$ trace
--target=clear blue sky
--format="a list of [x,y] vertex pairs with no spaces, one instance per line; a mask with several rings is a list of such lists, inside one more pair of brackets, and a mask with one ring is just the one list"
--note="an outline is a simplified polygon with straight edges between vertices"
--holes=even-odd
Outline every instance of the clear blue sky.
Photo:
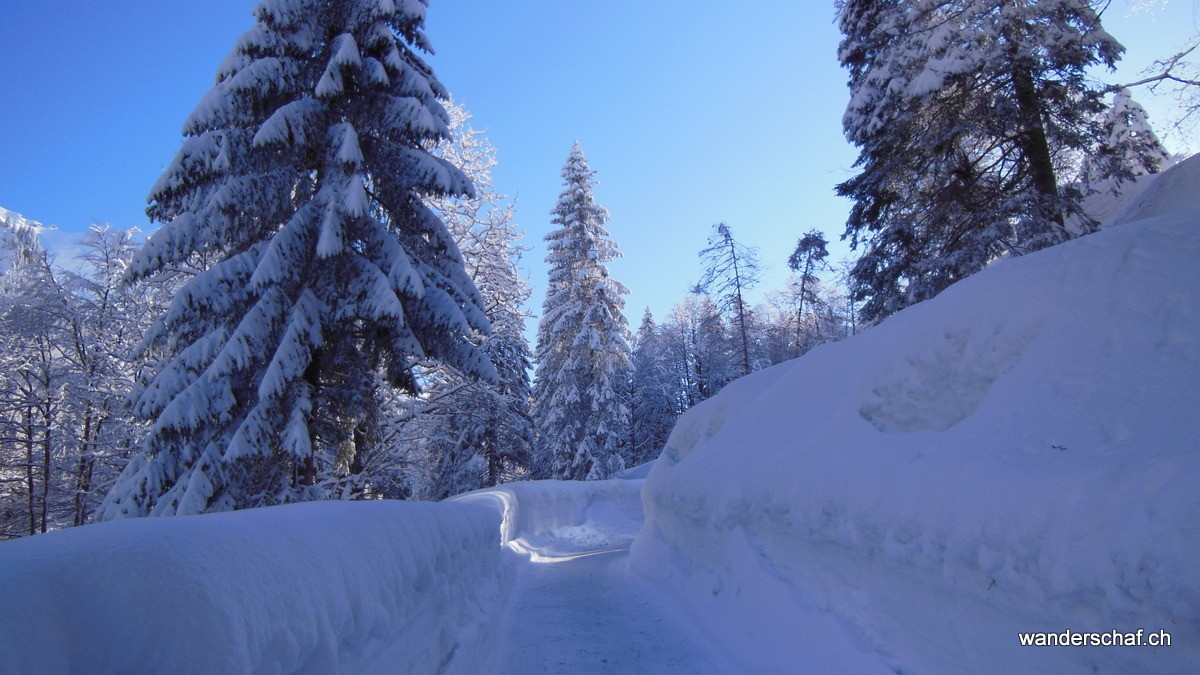
[[[832,194],[832,187],[849,176],[856,151],[841,136],[840,120],[846,101],[845,76],[837,65],[833,2],[677,0],[508,0],[431,0],[427,31],[438,53],[429,59],[442,82],[468,106],[499,152],[497,188],[518,199],[518,217],[533,248],[524,264],[535,286],[534,309],[539,309],[545,274],[543,238],[560,185],[559,171],[574,139],[580,142],[598,176],[597,199],[613,213],[610,230],[625,256],[611,266],[615,277],[631,288],[627,315],[635,328],[646,305],[661,319],[700,274],[697,256],[713,223],[725,221],[745,244],[761,247],[763,261],[772,268],[759,293],[782,284],[786,259],[800,233],[816,227],[836,241],[849,205]],[[5,62],[0,71],[0,206],[60,228],[55,244],[99,221],[151,229],[143,213],[147,191],[179,148],[181,123],[212,84],[216,67],[252,22],[253,0],[109,0],[5,0],[0,6]],[[1110,80],[1130,81],[1152,59],[1165,56],[1199,31],[1197,0],[1173,0],[1151,14],[1130,14],[1128,0],[1116,0],[1105,16],[1107,29],[1128,47],[1125,68]],[[1168,106],[1142,98],[1158,121]]]

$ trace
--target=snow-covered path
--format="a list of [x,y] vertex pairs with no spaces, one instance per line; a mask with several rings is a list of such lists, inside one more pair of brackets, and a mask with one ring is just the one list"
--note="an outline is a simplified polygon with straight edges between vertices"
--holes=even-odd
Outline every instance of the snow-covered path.
[[511,484],[454,497],[454,501],[482,504],[496,509],[502,515],[501,538],[508,562],[515,565],[515,574],[497,632],[498,653],[489,660],[498,673],[710,673],[735,672],[721,653],[714,653],[685,609],[665,597],[630,566],[629,548],[644,522],[641,494],[645,466],[639,476],[595,482],[541,481]]
[[715,656],[702,646],[691,628],[649,585],[629,570],[627,543],[575,551],[540,551],[527,563],[522,563],[506,616],[506,633],[501,642],[505,650],[500,662],[500,673],[650,673],[708,673],[727,672]]

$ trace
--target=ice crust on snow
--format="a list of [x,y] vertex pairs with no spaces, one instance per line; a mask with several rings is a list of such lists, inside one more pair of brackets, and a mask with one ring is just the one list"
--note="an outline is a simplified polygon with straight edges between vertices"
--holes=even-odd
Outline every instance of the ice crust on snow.
[[[1075,672],[1184,669],[1200,661],[1200,492],[1200,418],[1195,409],[1200,396],[1200,158],[1194,158],[1155,178],[1127,213],[1132,222],[1023,258],[1004,261],[852,339],[820,347],[804,357],[743,378],[684,415],[645,484],[646,525],[634,542],[631,560],[637,570],[671,588],[747,668],[935,672]],[[1169,631],[1172,647],[1035,649],[1018,647],[1017,631]]]
[[511,584],[497,544],[499,519],[493,510],[469,504],[376,502],[311,503],[198,516],[141,519],[101,523],[2,543],[0,558],[0,671],[25,673],[410,672],[477,672],[493,649],[494,623]]

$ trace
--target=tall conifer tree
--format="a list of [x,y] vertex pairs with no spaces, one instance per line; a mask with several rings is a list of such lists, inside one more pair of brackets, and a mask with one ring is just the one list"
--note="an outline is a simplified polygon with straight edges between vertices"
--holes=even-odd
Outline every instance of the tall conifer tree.
[[629,424],[628,389],[631,368],[628,326],[623,311],[626,288],[611,278],[606,264],[620,254],[605,227],[609,213],[593,199],[594,174],[576,143],[562,171],[565,186],[552,213],[557,228],[546,236],[549,252],[546,259],[551,267],[535,353],[537,364],[534,387],[535,415],[538,436],[535,475],[574,480],[606,478],[622,467],[621,455]]
[[199,255],[215,263],[185,286],[149,338],[170,354],[135,404],[137,413],[154,421],[140,456],[132,461],[104,505],[106,517],[200,513],[335,496],[364,481],[358,474],[375,439],[380,381],[415,390],[412,368],[417,359],[439,359],[469,374],[494,378],[494,369],[466,336],[487,329],[480,295],[465,272],[458,249],[441,221],[421,201],[425,195],[471,194],[471,184],[461,171],[428,150],[448,135],[448,116],[439,101],[448,95],[417,52],[427,50],[424,0],[265,0],[254,9],[256,21],[218,70],[216,84],[185,123],[183,147],[151,192],[148,216],[163,224],[137,258],[129,275],[135,279],[169,270]]
[[1151,127],[1145,109],[1132,98],[1129,89],[1120,89],[1114,93],[1112,104],[1106,114],[1103,123],[1105,138],[1097,153],[1088,159],[1086,177],[1092,182],[1108,180],[1115,190],[1120,183],[1133,179],[1139,175],[1157,173],[1169,160],[1170,156]]
[[1093,148],[1101,137],[1095,115],[1103,108],[1100,89],[1087,80],[1086,69],[1098,64],[1112,65],[1124,49],[1101,28],[1099,14],[1087,0],[921,0],[843,0],[838,10],[844,36],[839,57],[850,72],[851,99],[844,121],[847,137],[861,148],[858,164],[862,173],[837,187],[840,194],[855,199],[845,236],[867,247],[854,272],[857,298],[864,299],[863,319],[876,319],[934,295],[956,281],[979,270],[999,254],[1024,254],[1090,230],[1091,224],[1079,209],[1083,193],[1060,177],[1066,156]]

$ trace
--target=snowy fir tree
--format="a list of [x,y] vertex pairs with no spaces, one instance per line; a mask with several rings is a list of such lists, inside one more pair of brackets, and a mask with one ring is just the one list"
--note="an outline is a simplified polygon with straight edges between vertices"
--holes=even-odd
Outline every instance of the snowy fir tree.
[[524,251],[512,204],[495,190],[491,173],[497,162],[495,149],[483,134],[469,125],[470,114],[462,104],[448,104],[452,141],[442,144],[437,154],[465,172],[475,185],[475,196],[461,200],[443,196],[430,199],[430,204],[442,217],[464,257],[467,270],[484,299],[484,310],[492,328],[490,335],[475,333],[472,338],[497,369],[497,382],[478,381],[442,364],[426,375],[430,382],[422,396],[421,413],[410,420],[418,428],[427,471],[418,494],[434,499],[511,480],[527,472],[533,445],[530,374],[531,350],[524,333],[526,314],[523,308],[531,293],[528,282],[519,274],[518,265]]
[[417,52],[430,50],[424,33],[425,3],[382,0],[265,0],[255,8],[256,21],[218,70],[215,85],[185,123],[182,148],[151,192],[148,216],[164,224],[137,256],[128,277],[138,279],[169,271],[201,255],[213,264],[188,282],[147,339],[169,354],[135,402],[136,413],[153,421],[141,453],[132,460],[104,504],[105,517],[202,513],[356,494],[370,487],[361,471],[378,439],[380,383],[415,391],[414,365],[420,360],[439,359],[470,376],[495,378],[494,368],[467,336],[488,330],[481,297],[464,270],[459,251],[442,222],[421,200],[426,195],[471,194],[470,181],[456,168],[429,150],[448,135],[448,117],[440,101],[447,93]]
[[655,459],[664,446],[679,415],[677,378],[673,376],[663,337],[648,307],[636,335],[632,358],[632,375],[630,389],[630,405],[631,417],[629,446],[625,459],[627,465],[634,466]]
[[609,213],[593,199],[594,174],[576,142],[562,170],[565,186],[552,213],[556,228],[546,236],[549,252],[546,259],[551,266],[537,340],[534,409],[537,437],[534,475],[573,480],[606,478],[622,468],[622,446],[626,443],[629,423],[628,388],[631,367],[628,326],[623,313],[626,288],[611,278],[606,264],[620,254],[605,227]]
[[1101,137],[1095,114],[1102,110],[1101,90],[1086,77],[1088,67],[1114,64],[1124,48],[1102,29],[1098,13],[1087,0],[1043,0],[1035,3],[1000,0],[923,0],[912,4],[889,0],[843,0],[838,9],[843,38],[838,57],[850,73],[851,100],[843,122],[848,139],[860,147],[859,174],[838,186],[838,193],[855,201],[844,236],[866,248],[855,269],[857,299],[866,299],[861,318],[872,321],[934,295],[1002,254],[1020,254],[1049,246],[1086,231],[1094,224],[1079,210],[1083,192],[1061,178],[1065,157],[1093,149]]
[[1140,175],[1157,173],[1171,157],[1151,127],[1145,109],[1133,99],[1129,90],[1123,88],[1114,93],[1112,103],[1105,115],[1104,122],[1105,139],[1095,154],[1089,157],[1085,173],[1090,184],[1108,180],[1115,190],[1122,183]]

